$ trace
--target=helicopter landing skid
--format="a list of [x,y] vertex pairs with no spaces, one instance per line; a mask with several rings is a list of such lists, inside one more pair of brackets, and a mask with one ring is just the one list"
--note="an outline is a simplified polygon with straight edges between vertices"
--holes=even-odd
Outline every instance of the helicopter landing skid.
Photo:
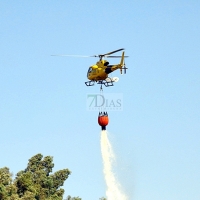
[[102,84],[106,86],[106,87],[113,86],[114,86],[113,82],[115,81],[111,81],[101,80],[102,81],[98,81],[97,84],[101,84],[102,87]]
[[114,81],[110,78],[107,80],[102,80],[96,81],[90,80],[92,81],[85,82],[86,86],[94,86],[95,82],[97,82],[97,84],[101,84],[101,88],[103,84],[104,85],[106,86],[104,87],[114,86],[113,82],[116,82]]
[[89,82],[85,82],[86,86],[94,86],[95,82],[96,81],[87,81]]

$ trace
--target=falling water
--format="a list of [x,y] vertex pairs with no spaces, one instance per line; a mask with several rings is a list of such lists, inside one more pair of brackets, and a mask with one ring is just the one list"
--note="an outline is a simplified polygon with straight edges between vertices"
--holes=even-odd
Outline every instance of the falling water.
[[121,190],[119,182],[117,180],[113,171],[113,161],[115,160],[115,156],[113,152],[112,147],[108,139],[106,131],[102,131],[101,134],[101,151],[103,160],[103,164],[104,168],[103,170],[106,183],[107,187],[106,196],[107,196],[107,200],[127,200],[127,198],[126,196]]

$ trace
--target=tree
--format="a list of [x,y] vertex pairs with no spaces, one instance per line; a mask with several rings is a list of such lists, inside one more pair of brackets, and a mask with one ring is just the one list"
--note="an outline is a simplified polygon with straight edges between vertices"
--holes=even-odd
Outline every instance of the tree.
[[[15,178],[12,180],[12,172],[11,174],[8,167],[0,168],[0,200],[63,200],[64,190],[60,187],[64,185],[64,181],[68,178],[71,173],[69,169],[65,169],[52,173],[54,165],[52,156],[43,157],[43,154],[37,154],[29,159],[27,167],[23,170],[18,172]],[[81,200],[81,197],[73,197],[69,196],[64,200]],[[103,196],[100,200],[107,200]]]
[[0,168],[0,200],[63,200],[64,190],[60,187],[64,185],[64,181],[68,178],[68,176],[72,173],[67,169],[60,170],[54,173],[51,173],[54,166],[53,158],[49,156],[43,157],[44,156],[41,154],[34,155],[29,161],[26,169],[18,172],[14,180],[12,180],[12,175],[9,171],[8,167]]
[[14,184],[13,186],[11,183],[12,183],[12,175],[9,171],[9,168],[5,167],[4,168],[0,168],[0,199],[5,199],[9,196],[11,197],[12,195],[13,200],[14,200],[17,195],[16,196],[17,189]]
[[64,190],[59,187],[63,186],[64,182],[68,177],[71,173],[68,169],[64,169],[56,172],[53,174],[49,174],[51,173],[54,166],[53,162],[53,158],[49,156],[43,158],[42,154],[37,154],[30,159],[27,167],[24,171],[20,171],[17,175],[14,182],[17,187],[17,193],[21,198],[29,193],[29,197],[31,194],[37,200],[55,199],[62,200],[63,198]]
[[69,194],[67,198],[65,199],[67,200],[81,200],[81,198],[77,197],[71,197]]

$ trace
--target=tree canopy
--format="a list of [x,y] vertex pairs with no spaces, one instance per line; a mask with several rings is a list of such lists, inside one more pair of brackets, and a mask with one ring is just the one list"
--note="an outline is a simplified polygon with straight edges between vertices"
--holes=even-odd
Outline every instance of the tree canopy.
[[[69,169],[65,169],[57,171],[54,173],[52,173],[53,166],[54,168],[53,158],[50,156],[43,157],[43,154],[38,154],[29,159],[27,167],[23,170],[17,173],[16,177],[13,179],[8,167],[0,168],[0,200],[63,200],[64,190],[60,187],[64,185],[64,181],[68,178],[71,173]],[[78,197],[72,197],[68,196],[66,200],[82,200]]]

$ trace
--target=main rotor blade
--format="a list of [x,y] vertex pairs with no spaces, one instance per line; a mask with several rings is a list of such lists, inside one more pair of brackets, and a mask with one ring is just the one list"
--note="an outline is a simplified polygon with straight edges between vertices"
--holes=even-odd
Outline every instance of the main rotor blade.
[[[50,55],[53,56],[57,56],[72,57],[100,57],[98,58],[107,57],[115,58],[119,58],[122,56],[108,56],[111,54],[124,50],[124,48],[122,48],[111,52],[109,52],[105,54],[94,55],[90,56],[80,55],[63,55],[65,54],[57,55]],[[125,56],[123,57],[127,57],[129,56]]]
[[53,56],[58,56],[71,57],[94,57],[92,56],[77,55],[50,55]]
[[120,51],[124,50],[124,48],[122,48],[117,50],[101,55],[103,56],[112,54]]
[[98,57],[102,58],[103,57],[117,52],[120,51],[124,50],[124,48],[122,48],[111,52],[109,52],[105,54],[94,55],[91,57]]
[[[121,58],[122,56],[108,56],[110,55],[104,57],[115,58]],[[128,56],[123,56],[125,57],[130,57]]]

